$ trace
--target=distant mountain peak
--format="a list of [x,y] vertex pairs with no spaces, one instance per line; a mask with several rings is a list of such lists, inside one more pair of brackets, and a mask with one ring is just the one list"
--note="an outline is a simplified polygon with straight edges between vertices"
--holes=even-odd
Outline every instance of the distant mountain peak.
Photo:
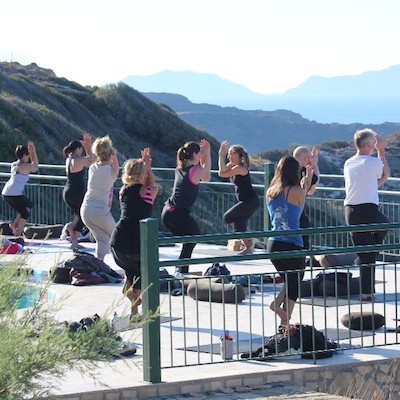
[[209,73],[199,73],[191,71],[177,71],[166,70],[147,76],[128,76],[121,81],[141,92],[159,92],[174,93],[183,95],[194,102],[200,103],[204,102],[211,103],[216,103],[220,100],[235,98],[248,98],[261,97],[262,95],[254,92],[244,86],[222,78],[215,74]]
[[319,76],[312,76],[300,85],[285,92],[284,95],[309,96],[339,96],[350,95],[355,96],[372,95],[398,95],[400,91],[400,65],[394,65],[383,70],[373,71],[369,71],[356,75],[345,75],[328,78]]

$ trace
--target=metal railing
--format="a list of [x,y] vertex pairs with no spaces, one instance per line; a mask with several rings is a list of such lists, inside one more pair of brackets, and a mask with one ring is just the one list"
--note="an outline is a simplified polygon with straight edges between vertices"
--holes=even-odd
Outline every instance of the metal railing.
[[[142,285],[147,288],[143,295],[143,314],[166,310],[169,322],[169,340],[163,346],[172,350],[170,355],[162,354],[167,360],[161,359],[160,318],[143,327],[144,371],[144,380],[152,382],[161,382],[161,368],[221,362],[221,358],[215,350],[212,341],[204,357],[204,339],[209,342],[228,326],[237,335],[247,329],[246,333],[249,337],[247,350],[251,353],[253,335],[259,340],[258,345],[262,347],[268,335],[277,330],[278,324],[275,316],[274,323],[269,323],[269,332],[265,328],[265,313],[268,309],[269,302],[275,298],[279,289],[277,274],[273,269],[259,277],[260,289],[257,302],[250,297],[245,304],[229,304],[223,301],[217,305],[211,300],[212,284],[208,284],[210,293],[209,300],[204,303],[181,297],[181,302],[173,301],[172,292],[176,279],[169,279],[169,291],[162,297],[164,304],[160,303],[160,288],[159,269],[174,266],[208,264],[219,262],[260,261],[281,258],[320,255],[399,250],[399,242],[391,242],[377,246],[344,246],[333,248],[268,253],[264,252],[250,255],[220,256],[193,258],[189,260],[171,259],[162,261],[159,257],[159,246],[175,243],[205,243],[226,241],[230,239],[249,238],[266,238],[270,236],[288,236],[298,234],[308,234],[312,236],[375,230],[392,230],[399,231],[400,223],[363,225],[347,227],[343,226],[274,232],[268,231],[240,233],[159,238],[158,223],[156,219],[141,220],[141,251]],[[391,337],[381,332],[379,337],[375,328],[368,332],[361,327],[361,333],[349,329],[347,340],[342,340],[340,336],[339,310],[350,312],[356,307],[366,312],[367,306],[360,302],[360,295],[355,299],[349,295],[342,298],[329,299],[330,307],[326,304],[327,298],[323,296],[319,301],[319,306],[315,304],[316,298],[311,290],[310,300],[306,302],[300,295],[298,307],[299,323],[314,325],[316,320],[324,322],[324,326],[319,328],[339,345],[340,349],[347,348],[377,346],[398,343],[398,333]],[[396,261],[389,263],[381,261],[376,265],[382,280],[392,280],[394,287],[394,293],[387,293],[384,284],[382,292],[383,301],[378,304],[373,301],[367,308],[380,313],[388,320],[391,312],[397,318],[397,282],[398,278]],[[181,313],[182,323],[179,337],[175,341],[176,329],[171,322],[177,310]],[[323,272],[323,281],[327,271],[312,264],[305,272],[312,280],[319,272]],[[261,283],[266,275],[272,275],[272,282],[268,292]],[[209,277],[191,277],[194,281],[195,289],[202,279],[211,282]],[[341,268],[331,267],[329,271],[343,270],[348,273],[355,266],[346,266]],[[244,349],[237,348],[237,361]],[[318,351],[312,351],[312,355],[316,361]],[[245,274],[250,283],[252,279],[252,274]],[[389,312],[387,309],[389,300],[393,303]],[[189,355],[187,351],[194,351],[195,356]],[[178,282],[183,287],[184,279]],[[339,283],[335,280],[335,289]],[[350,284],[349,277],[346,285]],[[247,320],[243,321],[243,314]]]
[[[40,174],[32,174],[25,190],[25,194],[32,200],[34,205],[32,209],[28,224],[39,225],[46,225],[65,224],[73,218],[71,211],[62,199],[62,195],[66,179],[64,165],[54,165],[40,164]],[[202,233],[213,233],[230,232],[231,227],[223,222],[223,213],[236,202],[232,183],[216,179],[217,171],[213,171],[213,182],[201,183],[198,199],[193,210],[193,215],[199,223]],[[306,208],[312,226],[320,227],[345,225],[343,201],[344,197],[343,176],[321,174],[321,184],[317,189],[317,194],[307,198]],[[269,221],[268,214],[264,199],[265,190],[273,174],[274,164],[266,164],[265,171],[251,171],[256,191],[260,197],[262,206],[254,213],[249,222],[249,230],[256,231],[269,229]],[[381,207],[384,214],[393,222],[398,222],[400,217],[400,206],[396,201],[400,192],[393,189],[399,186],[400,178],[390,178],[385,187],[392,190],[381,190]],[[163,205],[171,193],[174,176],[174,168],[154,168],[155,173],[160,190],[155,201],[153,215],[160,215]],[[347,233],[339,232],[335,235],[318,235],[312,243],[314,247],[336,247],[350,244],[350,239]],[[9,221],[15,218],[15,212],[6,202],[0,201],[0,220]],[[112,213],[115,219],[119,219],[118,191],[121,183],[119,179],[115,185]],[[9,177],[10,163],[1,162],[0,167],[0,188]],[[391,241],[400,241],[397,236],[389,239]],[[160,223],[160,231],[164,229]]]
[[[277,319],[265,331],[266,317],[264,311],[268,311],[269,302],[280,289],[277,272],[272,268],[256,277],[252,274],[242,274],[249,283],[259,279],[259,290],[243,304],[228,304],[223,300],[220,305],[210,301],[190,303],[186,296],[176,297],[171,295],[177,279],[167,279],[168,291],[160,296],[159,269],[188,264],[188,260],[159,260],[159,246],[174,243],[196,242],[203,243],[215,242],[225,244],[229,239],[254,238],[265,240],[270,236],[268,215],[265,204],[255,213],[250,221],[251,233],[227,233],[231,228],[223,223],[223,213],[236,201],[231,183],[214,181],[200,185],[199,197],[193,212],[194,217],[201,222],[204,235],[194,237],[158,237],[162,227],[158,220],[150,219],[142,222],[142,264],[144,268],[142,279],[143,287],[149,288],[143,292],[143,312],[160,310],[169,317],[169,341],[167,345],[172,350],[166,361],[160,358],[160,320],[143,327],[144,355],[144,380],[158,383],[161,378],[161,369],[179,365],[195,365],[205,363],[221,362],[220,356],[216,357],[213,349],[209,354],[199,351],[205,339],[209,342],[215,339],[214,330],[224,331],[226,327],[239,334],[241,319],[246,318],[249,338],[248,349],[252,349],[254,333],[261,344],[278,326]],[[323,254],[350,253],[356,251],[350,242],[349,232],[362,230],[379,229],[377,225],[370,226],[344,227],[343,200],[344,196],[343,175],[321,175],[321,181],[331,186],[319,186],[317,195],[307,198],[307,210],[312,226],[319,227],[283,233],[277,235],[310,234],[312,250],[269,254],[264,252],[251,255],[206,257],[190,259],[191,265],[219,262],[259,261],[265,262],[275,258]],[[25,193],[34,203],[29,223],[44,225],[64,224],[72,219],[71,212],[62,200],[62,194],[65,182],[64,166],[40,165],[41,172],[47,169],[54,174],[32,174]],[[389,231],[384,245],[357,247],[357,252],[376,250],[384,254],[383,260],[378,263],[376,268],[381,280],[394,282],[395,306],[389,309],[397,318],[397,258],[390,262],[388,256],[399,255],[399,222],[400,210],[396,200],[400,193],[395,190],[400,180],[392,177],[381,192],[381,209],[393,223],[384,225]],[[354,305],[351,298],[337,299],[333,307],[327,307],[324,296],[319,310],[312,302],[311,306],[299,297],[299,322],[314,324],[317,315],[325,321],[323,329],[327,334],[327,329],[339,331],[339,310],[353,311]],[[163,168],[154,168],[160,189],[154,209],[154,215],[159,215],[165,201],[171,192],[173,181],[173,169]],[[350,347],[397,343],[397,331],[394,338],[380,335],[352,337],[351,333],[346,345]],[[260,198],[264,199],[264,192],[273,173],[273,164],[268,164],[264,172],[252,172]],[[15,217],[15,212],[2,200],[0,206],[0,219],[9,220]],[[183,322],[182,331],[177,334],[171,322],[174,317],[172,310],[180,312]],[[10,163],[0,163],[0,185],[8,179]],[[372,311],[378,311],[388,318],[388,311],[385,301],[378,305],[372,302]],[[322,270],[312,264],[305,273],[312,280]],[[178,347],[184,349],[176,353],[174,339],[178,334],[181,341]],[[119,217],[118,201],[114,201],[113,213],[115,218]],[[272,280],[268,287],[261,283],[267,276]],[[187,330],[195,332],[195,341],[186,335]],[[348,273],[355,267],[344,266],[339,269]],[[208,323],[205,328],[200,325],[200,315]],[[190,355],[186,350],[190,346],[195,349]],[[185,283],[182,279],[177,285],[184,288]],[[115,195],[121,183],[117,181]],[[339,334],[333,337],[340,343]],[[311,292],[311,302],[316,301]],[[207,279],[199,277],[197,282]],[[386,293],[383,285],[384,301]],[[236,354],[240,353],[237,346]]]

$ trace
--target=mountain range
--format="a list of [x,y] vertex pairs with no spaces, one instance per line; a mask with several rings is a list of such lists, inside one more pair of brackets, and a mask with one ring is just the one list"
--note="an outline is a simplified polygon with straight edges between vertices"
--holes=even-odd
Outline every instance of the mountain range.
[[213,104],[226,107],[235,107],[245,110],[256,110],[273,111],[279,109],[285,109],[301,114],[304,118],[317,121],[321,123],[350,123],[379,124],[387,121],[400,122],[400,65],[396,65],[381,71],[369,71],[359,75],[328,78],[313,76],[299,86],[290,89],[283,94],[265,95],[251,91],[242,85],[237,84],[211,74],[205,74],[186,71],[182,72],[164,71],[150,76],[130,76],[121,80],[141,92],[151,92],[179,94],[188,98],[191,102]]
[[[249,147],[254,155],[252,167],[262,168],[266,160],[276,161],[280,156],[290,153],[292,143],[309,144],[320,144],[322,173],[341,173],[343,157],[353,153],[352,137],[355,130],[365,126],[361,124],[344,125],[336,124],[319,124],[291,111],[279,110],[271,112],[242,110],[232,107],[224,107],[207,104],[196,104],[179,95],[149,93],[145,95],[123,83],[111,84],[101,87],[83,85],[55,75],[51,69],[41,68],[34,64],[24,66],[17,63],[0,62],[0,135],[1,139],[0,160],[11,161],[15,160],[14,150],[16,145],[31,140],[35,141],[40,164],[64,164],[63,148],[69,141],[80,137],[84,131],[96,137],[109,135],[118,151],[120,163],[131,157],[140,157],[140,148],[151,146],[154,167],[175,167],[176,150],[185,142],[191,140],[198,141],[203,137],[211,142],[213,168],[216,168],[219,142],[223,138]],[[400,150],[400,124],[387,123],[372,127],[387,136],[388,154],[394,176],[400,172],[399,158]],[[212,121],[220,124],[215,138],[209,129],[194,127],[195,122],[187,122],[183,119],[197,117],[201,117],[203,122]]]
[[[335,123],[323,124],[303,118],[301,115],[287,110],[266,111],[258,110],[243,110],[233,107],[224,107],[208,104],[199,104],[193,103],[183,96],[175,94],[161,93],[144,93],[147,97],[155,102],[170,108],[183,120],[199,129],[203,129],[211,134],[220,141],[227,140],[232,144],[236,143],[244,145],[252,155],[274,149],[284,149],[295,144],[310,145],[315,145],[325,141],[351,141],[355,131],[368,126],[360,123],[346,124],[339,124]],[[400,123],[385,123],[375,125],[367,125],[384,136],[400,131]]]

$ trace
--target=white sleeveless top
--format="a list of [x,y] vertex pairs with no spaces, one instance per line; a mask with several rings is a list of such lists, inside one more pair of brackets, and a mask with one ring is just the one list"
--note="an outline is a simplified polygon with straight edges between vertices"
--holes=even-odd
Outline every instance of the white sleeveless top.
[[88,180],[87,190],[84,198],[84,202],[93,201],[97,201],[103,203],[108,206],[111,206],[113,190],[113,185],[116,179],[112,178],[112,169],[110,165],[98,165],[96,162],[89,167]]
[[29,179],[29,174],[22,174],[18,172],[19,164],[20,166],[20,160],[11,163],[11,175],[9,179],[6,183],[2,191],[2,195],[9,196],[22,196],[24,188],[26,184]]

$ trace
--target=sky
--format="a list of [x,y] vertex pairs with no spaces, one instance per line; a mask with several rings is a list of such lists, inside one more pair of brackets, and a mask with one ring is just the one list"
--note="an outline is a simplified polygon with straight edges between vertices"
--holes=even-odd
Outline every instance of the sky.
[[25,65],[33,62],[44,68],[52,69],[58,75],[85,85],[101,85],[119,81],[130,75],[148,76],[164,70],[212,73],[262,94],[282,93],[301,84],[311,76],[329,77],[360,74],[366,71],[378,71],[400,63],[398,20],[400,13],[400,1],[393,0],[111,0],[0,0],[0,61],[15,61]]

